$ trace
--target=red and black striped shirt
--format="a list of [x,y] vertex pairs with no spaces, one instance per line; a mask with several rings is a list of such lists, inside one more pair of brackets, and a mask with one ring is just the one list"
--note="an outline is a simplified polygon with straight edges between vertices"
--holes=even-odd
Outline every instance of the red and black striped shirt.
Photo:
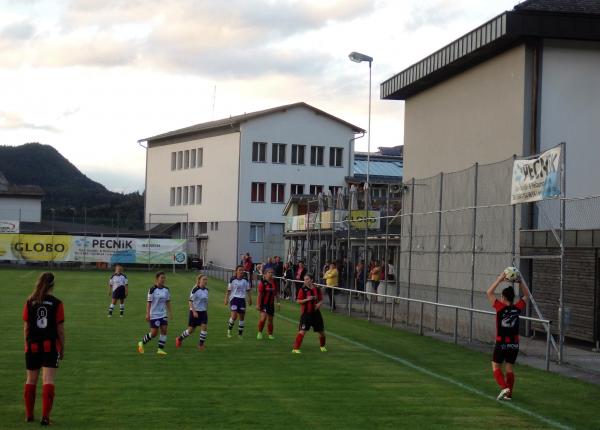
[[61,350],[61,346],[58,338],[58,325],[64,322],[64,306],[62,302],[52,295],[47,295],[41,303],[27,301],[24,306],[22,319],[28,326],[28,330],[25,348],[27,351],[38,352],[49,352],[52,350]]
[[521,298],[516,304],[507,305],[497,300],[495,301],[493,306],[496,311],[496,343],[511,344],[519,343],[519,316],[526,306],[526,304]]
[[265,305],[274,305],[274,301],[278,290],[277,284],[274,280],[268,281],[264,279],[260,281],[258,288],[258,292],[260,299],[260,304]]
[[321,301],[323,297],[320,288],[314,286],[310,288],[305,285],[299,290],[297,298],[299,300],[303,300],[309,298],[313,299],[301,304],[301,311],[303,314],[308,313],[314,313],[317,309],[315,308],[315,304]]

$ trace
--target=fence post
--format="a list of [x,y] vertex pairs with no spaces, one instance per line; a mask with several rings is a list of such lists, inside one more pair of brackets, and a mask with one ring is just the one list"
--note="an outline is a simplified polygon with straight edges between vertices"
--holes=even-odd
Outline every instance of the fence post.
[[[387,297],[389,281],[388,254],[388,248],[389,244],[388,240],[389,236],[389,225],[390,221],[389,214],[390,187],[388,183],[386,194],[386,205],[385,218],[386,222],[385,235],[384,266],[385,289],[384,293]],[[386,296],[384,299],[383,318],[385,321],[387,310],[387,302],[388,300]]]
[[458,338],[458,312],[459,310],[457,306],[455,309],[454,332],[454,343],[457,344]]
[[[472,232],[471,267],[471,280],[470,303],[470,308],[473,309],[474,305],[475,276],[476,248],[476,237],[477,215],[478,193],[478,180],[479,164],[475,162],[474,185],[473,212]],[[469,311],[469,343],[471,343],[473,339],[473,312]]]
[[[368,303],[369,301],[368,312],[368,320],[370,323],[371,319],[371,312],[372,300],[373,302],[372,297],[369,297]],[[366,297],[366,294],[365,295]]]
[[419,331],[419,335],[423,336],[423,322],[424,308],[424,304],[422,301],[420,304],[420,316]]
[[[444,174],[442,171],[440,175],[439,204],[438,209],[437,244],[437,256],[436,279],[435,302],[439,302],[440,271],[441,255],[441,228],[442,216],[443,194],[443,186]],[[437,331],[438,311],[438,308],[436,305],[435,309],[433,329],[434,333]]]
[[551,326],[549,321],[547,324],[546,349],[546,355],[545,359],[546,371],[550,371],[550,355],[551,335]]
[[[413,176],[411,183],[411,207],[410,218],[409,241],[408,269],[407,290],[407,298],[410,298],[411,283],[412,261],[412,248],[413,234],[414,210],[415,188],[415,179]],[[408,327],[410,311],[410,301],[407,301],[407,308],[406,323]]]
[[392,304],[391,309],[390,323],[390,327],[392,328],[394,327],[395,313],[395,301],[396,300],[392,299],[391,304]]
[[564,282],[565,260],[565,242],[566,220],[566,142],[561,142],[562,150],[561,188],[560,211],[561,242],[560,255],[560,278],[559,301],[559,310],[558,314],[559,318],[559,348],[558,361],[560,365],[563,361],[564,343]]

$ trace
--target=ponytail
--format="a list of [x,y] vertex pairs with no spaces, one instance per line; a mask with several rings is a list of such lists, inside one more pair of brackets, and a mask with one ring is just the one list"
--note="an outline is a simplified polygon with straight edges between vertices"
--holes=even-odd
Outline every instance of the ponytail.
[[53,273],[49,272],[43,272],[38,278],[36,282],[34,290],[29,297],[27,301],[39,303],[43,302],[44,298],[48,295],[50,290],[54,287],[54,277]]

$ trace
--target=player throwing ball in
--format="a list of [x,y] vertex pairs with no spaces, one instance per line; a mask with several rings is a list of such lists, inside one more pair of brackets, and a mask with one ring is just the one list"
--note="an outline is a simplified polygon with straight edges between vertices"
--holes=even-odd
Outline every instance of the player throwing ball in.
[[34,409],[37,383],[39,376],[40,369],[43,369],[42,406],[42,412],[41,425],[46,426],[50,424],[49,418],[53,403],[55,391],[54,381],[59,361],[64,355],[65,336],[64,331],[64,307],[61,301],[52,295],[54,284],[54,274],[46,272],[40,275],[36,282],[35,289],[26,301],[23,311],[26,369],[26,382],[24,390],[26,421],[30,422],[34,420]]
[[108,317],[111,318],[117,301],[118,299],[120,303],[120,317],[123,317],[125,308],[125,300],[128,294],[128,278],[123,272],[123,268],[121,264],[116,264],[114,273],[109,280],[108,284],[109,292],[109,296],[113,297],[108,309]]
[[246,308],[246,299],[247,297],[249,307],[252,305],[251,288],[251,284],[244,277],[244,270],[243,266],[239,265],[236,268],[236,275],[230,279],[227,290],[226,289],[224,303],[227,307],[228,303],[231,311],[228,323],[227,337],[232,338],[232,330],[236,320],[239,318],[238,327],[238,334],[240,338],[242,338],[244,327],[244,323]]
[[296,337],[292,352],[297,354],[301,353],[300,348],[305,334],[312,327],[315,332],[319,333],[320,348],[321,352],[326,352],[326,338],[323,319],[320,310],[323,299],[322,291],[314,283],[313,275],[307,274],[304,277],[304,283],[297,296],[297,303],[301,305],[301,315],[299,327],[299,331]]
[[[517,279],[508,281],[506,271],[501,273],[487,291],[487,296],[490,303],[496,311],[496,335],[492,363],[492,368],[494,377],[501,390],[496,399],[501,400],[511,400],[515,379],[513,369],[519,350],[519,316],[526,306],[526,302],[530,295],[527,285],[518,272],[513,276]],[[514,282],[519,286],[521,298],[514,304],[515,294],[514,287],[510,285],[503,289],[499,301],[494,291],[504,282]],[[505,376],[502,367],[505,361]]]
[[148,291],[146,311],[146,319],[150,324],[150,332],[145,335],[142,340],[138,342],[138,352],[144,354],[144,345],[149,342],[158,335],[160,330],[157,354],[162,355],[168,354],[164,350],[167,339],[168,318],[172,318],[172,312],[170,302],[170,292],[168,288],[165,284],[166,280],[166,276],[164,272],[157,272],[155,276],[155,285]]
[[189,336],[194,332],[196,327],[200,326],[200,334],[198,348],[200,350],[204,350],[207,336],[207,326],[208,318],[207,314],[208,298],[209,292],[207,287],[208,279],[206,275],[198,274],[196,284],[191,291],[189,301],[189,313],[188,326],[176,340],[176,346],[177,348],[181,347],[183,340]]
[[279,307],[279,302],[278,295],[279,291],[278,284],[273,278],[274,270],[270,268],[266,270],[263,277],[258,286],[257,309],[260,313],[257,337],[259,340],[263,338],[263,330],[266,322],[267,324],[267,332],[269,340],[274,340],[273,331],[273,319],[275,311],[275,303],[276,299]]

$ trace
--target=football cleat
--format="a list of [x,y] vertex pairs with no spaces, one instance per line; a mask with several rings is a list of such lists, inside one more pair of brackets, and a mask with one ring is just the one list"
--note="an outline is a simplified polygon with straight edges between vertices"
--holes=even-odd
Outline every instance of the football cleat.
[[199,351],[204,351],[206,348],[206,346],[204,345],[198,345],[197,348]]
[[50,424],[49,418],[47,417],[42,417],[41,421],[40,422],[41,425],[44,426],[49,426]]
[[162,349],[159,348],[157,351],[157,354],[160,355],[167,355],[168,353]]
[[180,348],[182,344],[182,340],[178,337],[177,337],[175,342],[176,346],[176,348]]
[[137,349],[140,354],[144,354],[144,346],[142,341],[139,341],[137,345]]
[[325,346],[321,347],[320,346],[320,351],[323,352],[327,352],[327,350]]
[[228,338],[232,338],[232,332],[231,330],[227,330],[227,336]]
[[263,335],[262,332],[258,332],[256,338],[258,339],[256,340],[261,340],[263,339]]
[[505,388],[501,390],[497,397],[497,400],[503,400],[508,396],[510,396],[511,392],[510,388]]
[[292,353],[296,354],[300,354],[301,353],[300,349],[294,349],[293,348]]
[[275,340],[275,337],[272,335],[268,335],[268,339],[271,340]]

